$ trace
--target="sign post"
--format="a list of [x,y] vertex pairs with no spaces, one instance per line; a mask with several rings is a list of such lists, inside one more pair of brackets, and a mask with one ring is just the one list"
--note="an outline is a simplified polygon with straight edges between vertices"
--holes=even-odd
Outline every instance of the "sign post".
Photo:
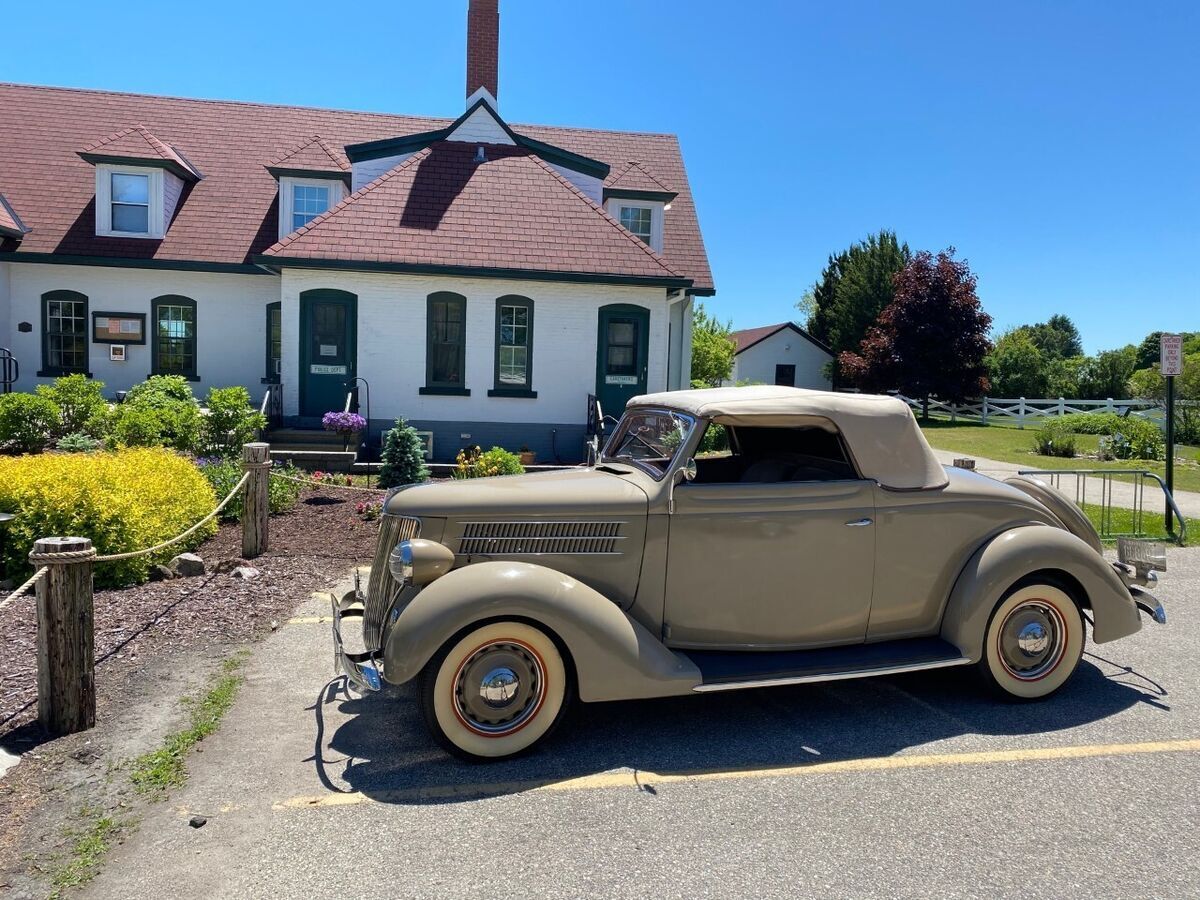
[[[1160,370],[1166,381],[1166,452],[1165,481],[1168,493],[1173,495],[1174,443],[1174,426],[1175,378],[1182,373],[1182,335],[1163,333],[1160,338]],[[1167,501],[1165,511],[1165,526],[1168,534],[1173,533],[1173,522],[1171,506]]]

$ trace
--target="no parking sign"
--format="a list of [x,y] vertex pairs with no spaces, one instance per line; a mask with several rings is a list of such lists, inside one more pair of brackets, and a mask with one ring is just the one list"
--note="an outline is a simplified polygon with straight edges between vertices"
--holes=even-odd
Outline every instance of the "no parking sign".
[[1177,376],[1181,374],[1182,368],[1182,335],[1163,333],[1160,338],[1160,368],[1162,376]]

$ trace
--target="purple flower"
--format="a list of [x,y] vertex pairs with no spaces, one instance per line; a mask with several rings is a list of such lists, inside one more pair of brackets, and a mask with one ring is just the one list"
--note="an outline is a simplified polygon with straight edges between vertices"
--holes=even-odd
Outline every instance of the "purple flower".
[[325,430],[347,436],[361,432],[366,426],[366,421],[362,416],[355,413],[335,411],[324,413],[322,420],[322,425]]

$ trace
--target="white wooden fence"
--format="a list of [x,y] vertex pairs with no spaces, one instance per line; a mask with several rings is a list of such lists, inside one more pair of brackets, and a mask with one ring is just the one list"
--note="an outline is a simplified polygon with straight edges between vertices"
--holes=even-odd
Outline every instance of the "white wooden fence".
[[[977,401],[958,404],[947,403],[931,398],[929,404],[929,413],[948,415],[952,422],[960,419],[977,420],[984,425],[993,420],[1011,419],[1022,429],[1027,422],[1066,415],[1091,412],[1110,412],[1123,415],[1127,413],[1141,415],[1156,421],[1162,417],[1161,407],[1154,400],[1092,400],[1057,398],[985,398]],[[896,394],[918,412],[923,410],[923,401]]]

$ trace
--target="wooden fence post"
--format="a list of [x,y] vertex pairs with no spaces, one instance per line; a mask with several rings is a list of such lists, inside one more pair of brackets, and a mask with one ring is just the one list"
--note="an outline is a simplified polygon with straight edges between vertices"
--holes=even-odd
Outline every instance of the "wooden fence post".
[[93,605],[93,561],[89,558],[58,562],[39,562],[37,556],[46,554],[94,551],[90,539],[73,537],[49,537],[35,541],[31,559],[35,566],[46,565],[48,573],[37,583],[38,637],[38,685],[39,721],[44,729],[55,736],[91,729],[95,724],[94,638]]
[[1018,428],[1023,429],[1024,427],[1026,410],[1025,397],[1019,398],[1018,419]]
[[983,399],[981,415],[981,423],[985,425],[988,424],[988,405],[989,401],[986,395]]
[[269,444],[257,442],[243,445],[243,465],[249,476],[244,489],[242,556],[248,559],[256,557],[268,549],[269,481],[271,466]]

